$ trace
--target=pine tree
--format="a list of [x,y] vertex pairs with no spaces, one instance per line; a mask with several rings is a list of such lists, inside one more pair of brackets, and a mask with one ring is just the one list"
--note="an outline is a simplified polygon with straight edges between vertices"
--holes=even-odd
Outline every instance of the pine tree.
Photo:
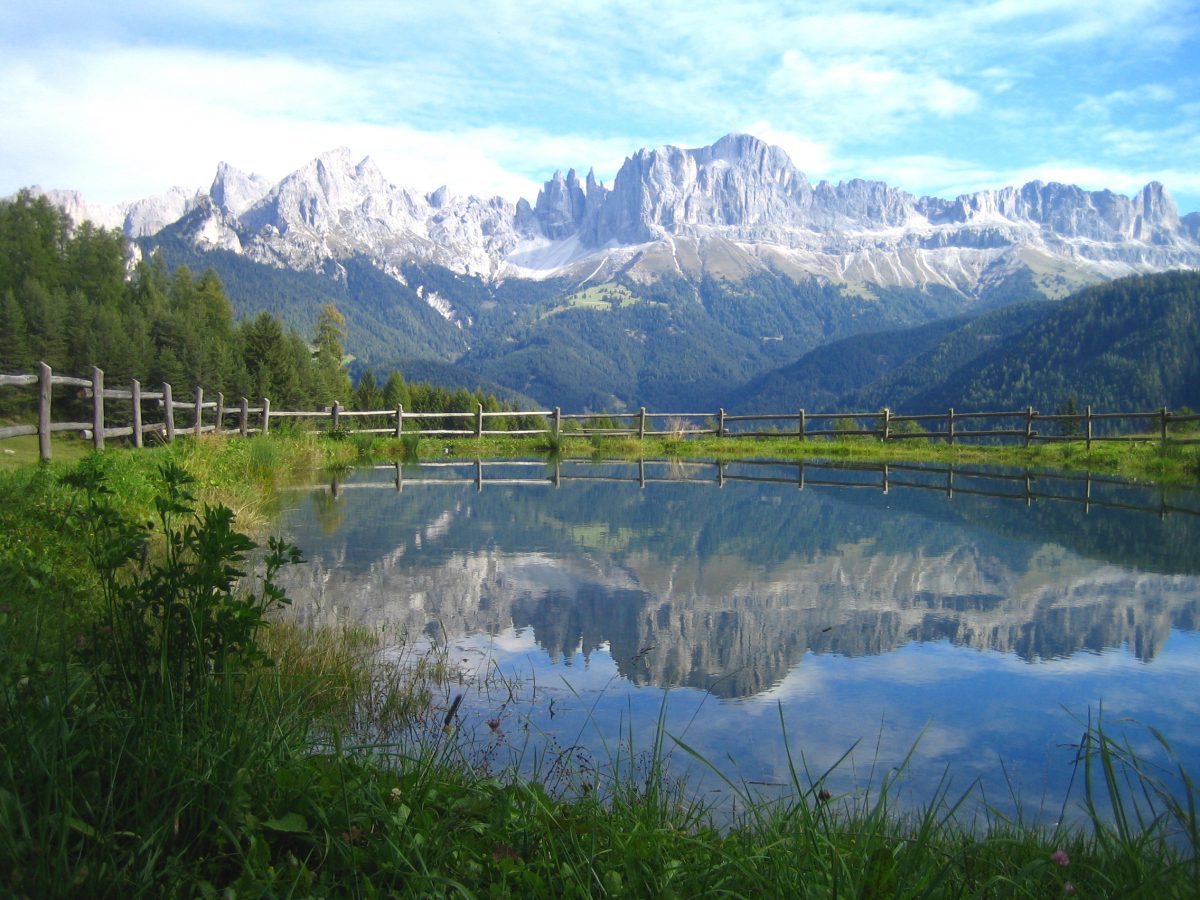
[[30,371],[34,362],[30,344],[28,330],[24,315],[12,290],[4,290],[0,306],[0,371],[7,373],[24,373]]
[[383,395],[379,388],[373,371],[368,367],[361,376],[359,382],[354,391],[354,398],[353,405],[356,410],[377,410],[383,406]]
[[398,405],[411,406],[411,400],[408,386],[399,371],[393,370],[389,375],[383,389],[383,405],[388,408],[394,408]]
[[349,377],[344,367],[344,353],[343,342],[346,336],[345,319],[334,304],[325,304],[319,317],[314,337],[315,359],[320,393],[317,400],[323,403],[331,403],[335,400],[345,401],[351,395],[352,387]]

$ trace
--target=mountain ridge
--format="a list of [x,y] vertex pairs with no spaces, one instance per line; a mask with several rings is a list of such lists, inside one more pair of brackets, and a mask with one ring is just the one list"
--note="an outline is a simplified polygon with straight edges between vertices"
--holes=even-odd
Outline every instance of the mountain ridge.
[[644,148],[626,158],[610,187],[589,172],[582,182],[574,169],[554,172],[533,202],[458,195],[445,186],[427,195],[389,182],[368,155],[357,162],[347,148],[330,149],[274,184],[221,162],[210,188],[190,194],[181,188],[108,211],[92,206],[74,192],[46,192],[75,218],[84,215],[139,239],[190,216],[189,236],[198,248],[219,247],[271,265],[315,271],[352,256],[364,256],[393,278],[405,262],[431,263],[495,281],[511,278],[579,277],[581,283],[604,283],[623,273],[646,281],[668,274],[696,279],[708,274],[736,281],[750,271],[780,271],[794,278],[813,277],[862,290],[893,286],[924,288],[937,284],[976,298],[1022,269],[1034,272],[1043,293],[1059,296],[1084,283],[1177,267],[1200,268],[1200,212],[1181,217],[1166,188],[1153,181],[1132,197],[1042,181],[946,198],[916,196],[880,181],[810,182],[783,150],[747,134],[729,134],[709,146]]

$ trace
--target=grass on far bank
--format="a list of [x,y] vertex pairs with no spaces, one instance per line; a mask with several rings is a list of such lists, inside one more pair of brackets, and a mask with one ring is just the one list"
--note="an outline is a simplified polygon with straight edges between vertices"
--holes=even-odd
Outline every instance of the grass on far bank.
[[274,545],[275,561],[246,588],[236,580],[251,552],[232,515],[202,503],[238,504],[250,522],[262,515],[279,480],[296,469],[348,462],[378,449],[376,442],[290,437],[247,440],[203,439],[138,453],[114,451],[0,474],[0,891],[13,897],[262,896],[1018,896],[1193,896],[1200,879],[1195,785],[1183,770],[1156,770],[1106,734],[1100,722],[1082,722],[1078,773],[1087,827],[1028,826],[993,814],[963,825],[956,815],[965,799],[939,791],[915,814],[894,809],[890,780],[846,796],[830,796],[823,777],[793,760],[791,795],[767,804],[732,782],[742,813],[727,826],[663,771],[667,747],[693,752],[659,727],[653,747],[620,746],[598,782],[594,770],[553,781],[492,770],[455,729],[454,669],[437,654],[394,665],[377,663],[381,637],[355,630],[312,631],[276,624],[269,613],[288,601],[273,583],[271,565],[286,564],[290,548]]
[[1168,444],[1164,449],[1157,440],[1126,442],[1094,442],[1090,451],[1083,440],[1040,444],[1034,446],[950,444],[919,439],[886,442],[865,438],[799,440],[794,437],[679,437],[658,433],[640,439],[635,436],[582,436],[564,432],[557,440],[549,435],[444,439],[407,435],[400,440],[359,435],[351,436],[361,460],[373,458],[418,461],[423,458],[500,458],[554,453],[565,458],[608,456],[631,458],[675,458],[726,461],[751,458],[782,460],[812,459],[929,462],[944,465],[985,465],[1086,471],[1179,484],[1200,483],[1200,445]]

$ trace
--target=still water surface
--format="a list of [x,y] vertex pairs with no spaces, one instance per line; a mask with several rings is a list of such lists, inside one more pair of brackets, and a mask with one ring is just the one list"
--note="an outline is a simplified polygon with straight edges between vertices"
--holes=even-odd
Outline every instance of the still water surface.
[[[532,462],[369,468],[286,495],[279,529],[301,547],[308,562],[284,573],[295,616],[310,623],[375,625],[451,646],[453,660],[489,679],[490,691],[469,692],[459,714],[493,761],[572,758],[578,767],[611,759],[620,745],[648,751],[658,722],[733,779],[766,789],[789,781],[787,752],[816,775],[854,748],[830,781],[835,790],[862,790],[917,748],[898,783],[900,803],[925,803],[947,772],[956,793],[978,781],[986,800],[1011,813],[1016,791],[1024,811],[1054,821],[1067,794],[1083,720],[1098,711],[1141,752],[1157,755],[1147,724],[1161,730],[1194,774],[1200,765],[1200,494],[1113,481],[989,470],[742,463]],[[671,761],[697,793],[720,796],[721,782],[678,748]]]

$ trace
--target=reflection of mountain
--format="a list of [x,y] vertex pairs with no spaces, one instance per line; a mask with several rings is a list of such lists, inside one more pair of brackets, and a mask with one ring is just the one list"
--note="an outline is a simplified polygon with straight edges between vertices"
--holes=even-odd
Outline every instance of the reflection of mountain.
[[[299,614],[324,621],[390,622],[402,628],[450,634],[531,627],[538,643],[557,658],[607,645],[623,674],[640,682],[708,687],[721,696],[748,696],[774,685],[808,653],[878,654],[912,641],[940,640],[1037,659],[1127,644],[1143,660],[1154,656],[1173,627],[1196,628],[1200,617],[1200,578],[1191,574],[1153,574],[1079,556],[1046,533],[1045,510],[1025,515],[1026,539],[999,536],[967,521],[944,521],[950,509],[962,520],[996,517],[995,505],[975,498],[924,508],[927,497],[894,493],[878,504],[866,492],[797,490],[775,485],[655,485],[644,491],[625,485],[572,484],[559,490],[416,485],[402,492],[346,489],[336,502],[344,506],[341,528],[327,537],[303,507],[287,517],[286,526],[312,563],[285,575]],[[1181,527],[1150,517],[1068,511],[1060,524],[1084,533],[1122,521],[1130,545],[1146,545]],[[1028,510],[1010,502],[1017,518]]]

